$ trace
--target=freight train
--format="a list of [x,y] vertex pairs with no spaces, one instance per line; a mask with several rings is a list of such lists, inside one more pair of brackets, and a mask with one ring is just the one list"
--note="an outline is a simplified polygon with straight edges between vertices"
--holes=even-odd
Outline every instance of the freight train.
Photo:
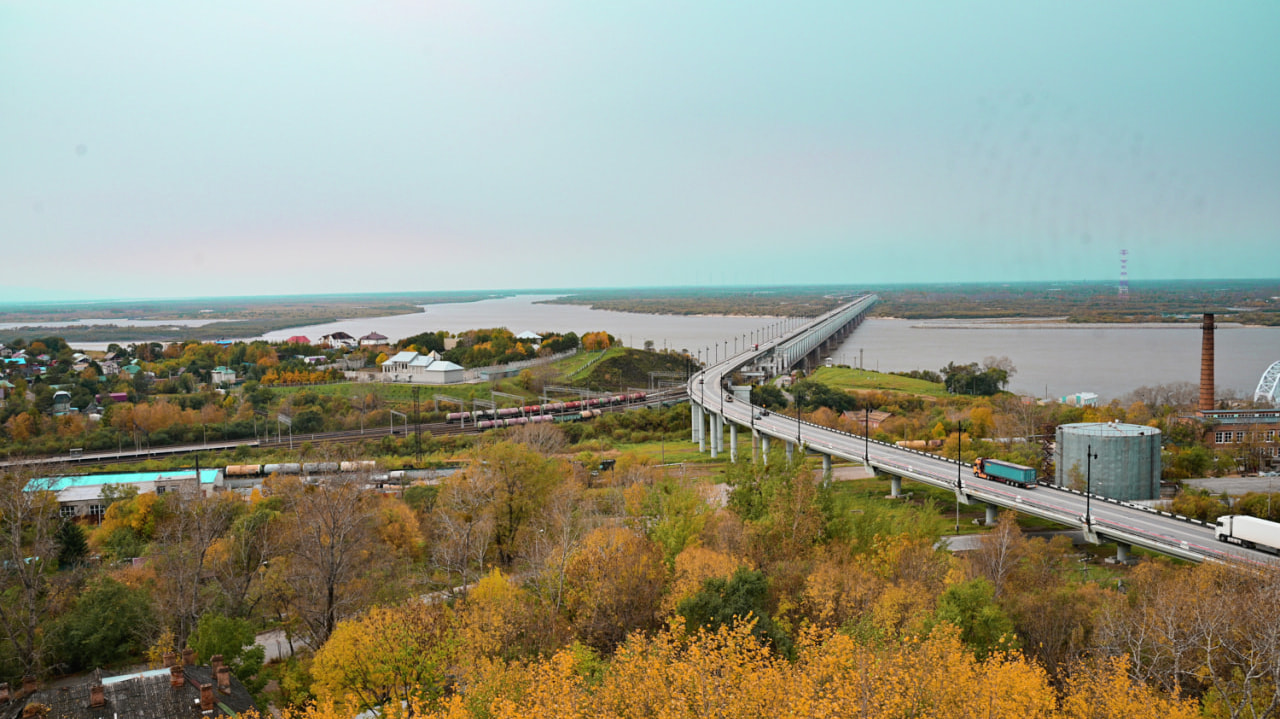
[[453,423],[474,421],[480,429],[530,423],[524,422],[492,424],[485,426],[484,421],[495,421],[515,419],[536,420],[540,422],[550,421],[550,419],[536,419],[541,416],[575,414],[574,420],[580,418],[583,411],[632,403],[646,400],[647,394],[643,392],[633,392],[583,400],[549,403],[516,407],[457,412],[451,412],[446,415],[446,421]]
[[268,476],[272,474],[291,475],[308,475],[312,474],[370,472],[376,471],[376,462],[371,460],[359,460],[357,461],[253,464],[245,465],[229,465],[224,468],[224,475],[229,478]]

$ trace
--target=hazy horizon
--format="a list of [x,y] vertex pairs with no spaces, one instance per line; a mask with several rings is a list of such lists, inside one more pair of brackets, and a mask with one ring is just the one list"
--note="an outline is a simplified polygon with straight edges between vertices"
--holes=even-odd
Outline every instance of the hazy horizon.
[[143,0],[119,4],[0,2],[0,225],[6,269],[0,302],[482,291],[545,285],[603,288],[1120,281],[1120,250],[1127,250],[1130,281],[1275,277],[1274,248],[1280,241],[1280,52],[1280,3],[1256,0],[1227,5],[1155,2],[979,2],[953,6],[811,2],[757,8],[728,3],[432,2],[234,2],[197,6]]
[[[326,299],[337,300],[370,298],[393,299],[428,299],[441,298],[447,301],[468,301],[503,296],[560,296],[601,292],[654,291],[700,291],[731,294],[742,291],[805,290],[875,291],[924,287],[1096,286],[1102,288],[1115,288],[1115,283],[1103,281],[1059,280],[1035,280],[1023,282],[883,282],[858,285],[801,283],[789,284],[712,285],[708,286],[668,285],[589,287],[516,287],[449,290],[397,290],[358,292],[313,292],[269,294],[199,295],[160,297],[90,297],[49,300],[7,300],[0,298],[0,313],[9,308],[123,304],[136,303],[194,303],[203,300],[214,302],[297,299]],[[1280,281],[1280,277],[1254,278],[1163,279],[1131,281],[1130,286],[1133,293],[1140,293],[1142,289],[1174,284],[1187,284],[1200,287],[1216,282],[1227,283],[1260,284]]]

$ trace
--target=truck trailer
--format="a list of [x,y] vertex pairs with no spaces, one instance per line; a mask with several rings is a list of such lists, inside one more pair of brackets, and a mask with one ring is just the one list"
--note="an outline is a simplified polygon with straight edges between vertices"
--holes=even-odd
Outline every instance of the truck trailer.
[[1280,524],[1247,515],[1225,515],[1218,518],[1215,533],[1219,541],[1239,544],[1248,548],[1264,548],[1274,552],[1280,552]]
[[1027,488],[1033,488],[1037,486],[1036,479],[1037,474],[1036,469],[1009,462],[986,458],[978,458],[973,465],[973,474],[980,478],[998,481],[1011,485]]

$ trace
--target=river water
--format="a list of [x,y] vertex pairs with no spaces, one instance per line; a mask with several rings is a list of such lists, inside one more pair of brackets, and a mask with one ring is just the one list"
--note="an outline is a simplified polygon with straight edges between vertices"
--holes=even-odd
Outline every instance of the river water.
[[[1009,389],[1028,395],[1057,397],[1082,391],[1095,392],[1107,401],[1143,385],[1199,381],[1200,335],[1198,325],[1143,324],[1133,325],[1029,322],[869,319],[830,355],[834,363],[857,366],[860,352],[864,368],[888,371],[920,369],[937,370],[949,362],[981,362],[986,356],[1008,356],[1016,368]],[[357,337],[376,331],[394,340],[427,331],[506,327],[514,331],[607,331],[629,346],[641,347],[649,340],[657,347],[723,357],[726,339],[730,353],[760,336],[764,327],[784,321],[766,317],[680,316],[613,312],[575,305],[536,304],[553,295],[522,295],[475,302],[425,305],[425,313],[347,320],[270,332],[263,337],[276,342],[300,333],[315,341],[322,335],[341,330]],[[1280,359],[1280,327],[1244,327],[1220,323],[1216,337],[1216,385],[1250,398],[1261,375],[1271,363]]]
[[[733,338],[756,332],[768,324],[780,322],[779,318],[761,317],[692,316],[655,315],[598,310],[579,305],[537,304],[541,300],[551,299],[556,295],[520,295],[472,302],[425,305],[423,313],[376,318],[353,319],[270,332],[264,335],[266,340],[281,341],[295,335],[303,335],[314,341],[323,335],[340,331],[359,337],[375,331],[388,337],[393,341],[427,331],[443,330],[453,332],[482,328],[505,327],[518,334],[524,331],[539,332],[551,331],[584,333],[603,330],[618,338],[627,346],[643,347],[646,341],[653,341],[655,349],[689,350],[696,357],[701,349],[705,353],[717,342],[728,340],[730,353],[734,352]],[[720,349],[712,352],[715,357],[724,357],[723,343]]]
[[[857,367],[860,350],[864,368],[891,371],[919,369],[937,370],[950,362],[981,362],[987,356],[1008,356],[1017,370],[1008,386],[1012,391],[1039,397],[1058,397],[1083,391],[1097,393],[1104,401],[1118,397],[1140,386],[1180,382],[1199,383],[1201,333],[1198,324],[1088,324],[984,322],[941,320],[868,319],[831,355],[833,362]],[[1244,397],[1251,397],[1264,370],[1280,358],[1280,327],[1246,327],[1220,323],[1216,329],[1215,382],[1220,391],[1231,390]]]

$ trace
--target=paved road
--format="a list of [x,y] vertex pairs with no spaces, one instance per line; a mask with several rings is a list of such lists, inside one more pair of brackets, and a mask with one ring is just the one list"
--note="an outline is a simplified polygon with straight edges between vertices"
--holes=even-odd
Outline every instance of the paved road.
[[[862,459],[869,449],[869,463],[882,471],[955,491],[958,482],[965,500],[985,502],[1039,516],[1071,527],[1094,532],[1103,541],[1123,541],[1192,560],[1216,559],[1275,564],[1275,555],[1217,541],[1211,528],[1134,506],[1114,503],[1094,497],[1087,502],[1084,495],[1063,489],[1043,486],[1033,489],[1019,488],[975,477],[970,465],[910,450],[854,436],[775,414],[759,417],[760,408],[738,401],[724,401],[719,387],[726,376],[753,356],[769,349],[770,343],[757,350],[741,353],[694,376],[688,385],[691,399],[711,412],[725,415],[726,420],[778,439],[794,443],[798,437],[807,450],[848,459]],[[1086,526],[1086,503],[1091,522]]]

